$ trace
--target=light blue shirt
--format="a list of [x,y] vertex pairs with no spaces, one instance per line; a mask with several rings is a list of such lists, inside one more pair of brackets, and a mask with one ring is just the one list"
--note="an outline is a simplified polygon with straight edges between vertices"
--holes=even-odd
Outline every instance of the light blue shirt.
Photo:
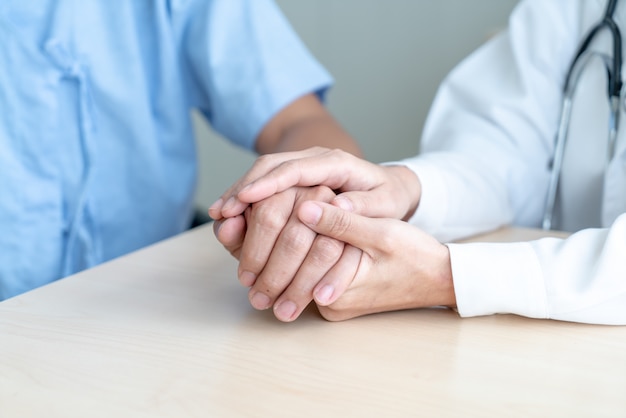
[[178,233],[188,227],[196,181],[196,155],[189,110],[199,108],[216,130],[243,147],[251,148],[263,125],[279,110],[301,95],[311,92],[321,94],[331,83],[328,73],[311,56],[271,0],[51,0],[34,2],[19,0],[0,1],[0,299],[10,297]]

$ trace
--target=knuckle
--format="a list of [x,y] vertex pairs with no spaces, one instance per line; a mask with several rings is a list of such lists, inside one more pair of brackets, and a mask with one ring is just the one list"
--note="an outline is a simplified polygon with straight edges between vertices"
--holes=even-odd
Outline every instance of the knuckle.
[[330,159],[335,161],[336,164],[344,164],[354,157],[353,155],[341,149],[336,148],[334,149],[328,150],[328,155]]
[[394,244],[397,245],[397,243],[394,238],[393,238],[391,233],[380,234],[378,241],[377,247],[385,253],[393,252],[394,248]]
[[262,270],[267,262],[267,258],[265,255],[258,252],[243,252],[244,255],[239,257],[240,265],[242,270],[248,271],[254,274],[259,274]]
[[276,156],[272,154],[263,154],[265,155],[260,155],[256,160],[251,171],[254,171],[254,168],[265,169],[274,165],[274,160]]
[[277,276],[271,275],[261,275],[253,287],[272,298],[273,298],[280,294],[284,287],[284,283]]
[[283,210],[271,204],[265,202],[261,202],[253,205],[249,216],[254,223],[261,226],[265,229],[276,230],[282,229],[286,223],[287,217]]
[[392,253],[396,251],[398,247],[397,234],[397,230],[396,225],[390,225],[385,231],[384,233],[379,234],[377,242],[377,248],[384,253]]
[[329,158],[332,158],[338,161],[339,161],[345,158],[345,156],[349,155],[349,154],[342,150],[338,148],[333,148],[335,149],[328,149],[327,152]]
[[352,225],[351,217],[346,213],[342,211],[337,212],[337,216],[333,218],[329,226],[332,235],[337,236],[342,236],[351,229]]
[[317,283],[309,280],[295,279],[290,282],[282,294],[287,298],[299,304],[308,304],[313,298],[313,290],[316,284]]
[[296,224],[285,228],[281,235],[281,239],[286,250],[296,253],[303,251],[308,251],[311,244],[312,237],[314,233],[306,227],[301,225]]
[[325,236],[318,236],[311,251],[312,262],[318,265],[326,265],[334,263],[338,259],[342,252],[344,245],[342,242]]
[[293,168],[297,169],[300,166],[299,161],[300,160],[286,160],[281,162],[276,166],[276,170],[277,169],[288,171],[295,169]]
[[272,271],[263,270],[258,276],[253,286],[254,289],[267,295],[273,300],[283,293],[288,286],[292,278],[292,275],[285,271],[272,269]]

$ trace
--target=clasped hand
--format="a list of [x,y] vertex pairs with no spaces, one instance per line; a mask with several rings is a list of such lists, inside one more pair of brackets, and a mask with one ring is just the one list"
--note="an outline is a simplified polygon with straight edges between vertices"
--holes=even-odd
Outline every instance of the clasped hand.
[[329,320],[340,320],[375,312],[435,305],[454,305],[448,249],[433,238],[399,219],[409,219],[419,203],[420,187],[418,178],[405,167],[375,165],[344,152],[322,148],[312,148],[304,151],[261,156],[245,175],[222,195],[208,212],[216,220],[214,227],[217,238],[239,262],[238,276],[241,283],[249,289],[249,300],[256,309],[273,308],[275,316],[282,321],[293,321],[313,299],[322,315]]

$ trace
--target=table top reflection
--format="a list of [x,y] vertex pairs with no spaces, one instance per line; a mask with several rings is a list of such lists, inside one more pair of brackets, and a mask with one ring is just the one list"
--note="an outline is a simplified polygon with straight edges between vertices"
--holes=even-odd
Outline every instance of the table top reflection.
[[[247,292],[236,280],[236,262],[216,241],[209,226],[204,226],[76,275],[0,303],[0,417],[82,417],[283,416],[287,417],[355,416],[521,417],[536,416],[626,416],[626,328],[528,319],[510,315],[462,319],[452,310],[438,308],[378,314],[338,323],[326,322],[311,305],[295,323],[279,323],[270,312],[257,312],[248,305]],[[541,231],[508,228],[473,239],[487,241],[508,241],[534,239],[544,235]]]

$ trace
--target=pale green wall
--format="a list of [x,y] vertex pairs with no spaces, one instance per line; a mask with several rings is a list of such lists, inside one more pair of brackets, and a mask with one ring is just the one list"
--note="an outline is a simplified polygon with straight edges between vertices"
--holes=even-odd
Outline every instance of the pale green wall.
[[[332,73],[336,82],[328,97],[328,107],[347,130],[359,140],[368,159],[377,162],[392,160],[416,154],[423,123],[439,82],[456,63],[477,47],[489,36],[506,25],[507,17],[518,0],[276,0],[295,29],[315,55]],[[217,137],[200,118],[194,115],[199,147],[201,169],[197,201],[200,207],[206,207],[249,167],[254,160],[254,155],[236,148]]]

